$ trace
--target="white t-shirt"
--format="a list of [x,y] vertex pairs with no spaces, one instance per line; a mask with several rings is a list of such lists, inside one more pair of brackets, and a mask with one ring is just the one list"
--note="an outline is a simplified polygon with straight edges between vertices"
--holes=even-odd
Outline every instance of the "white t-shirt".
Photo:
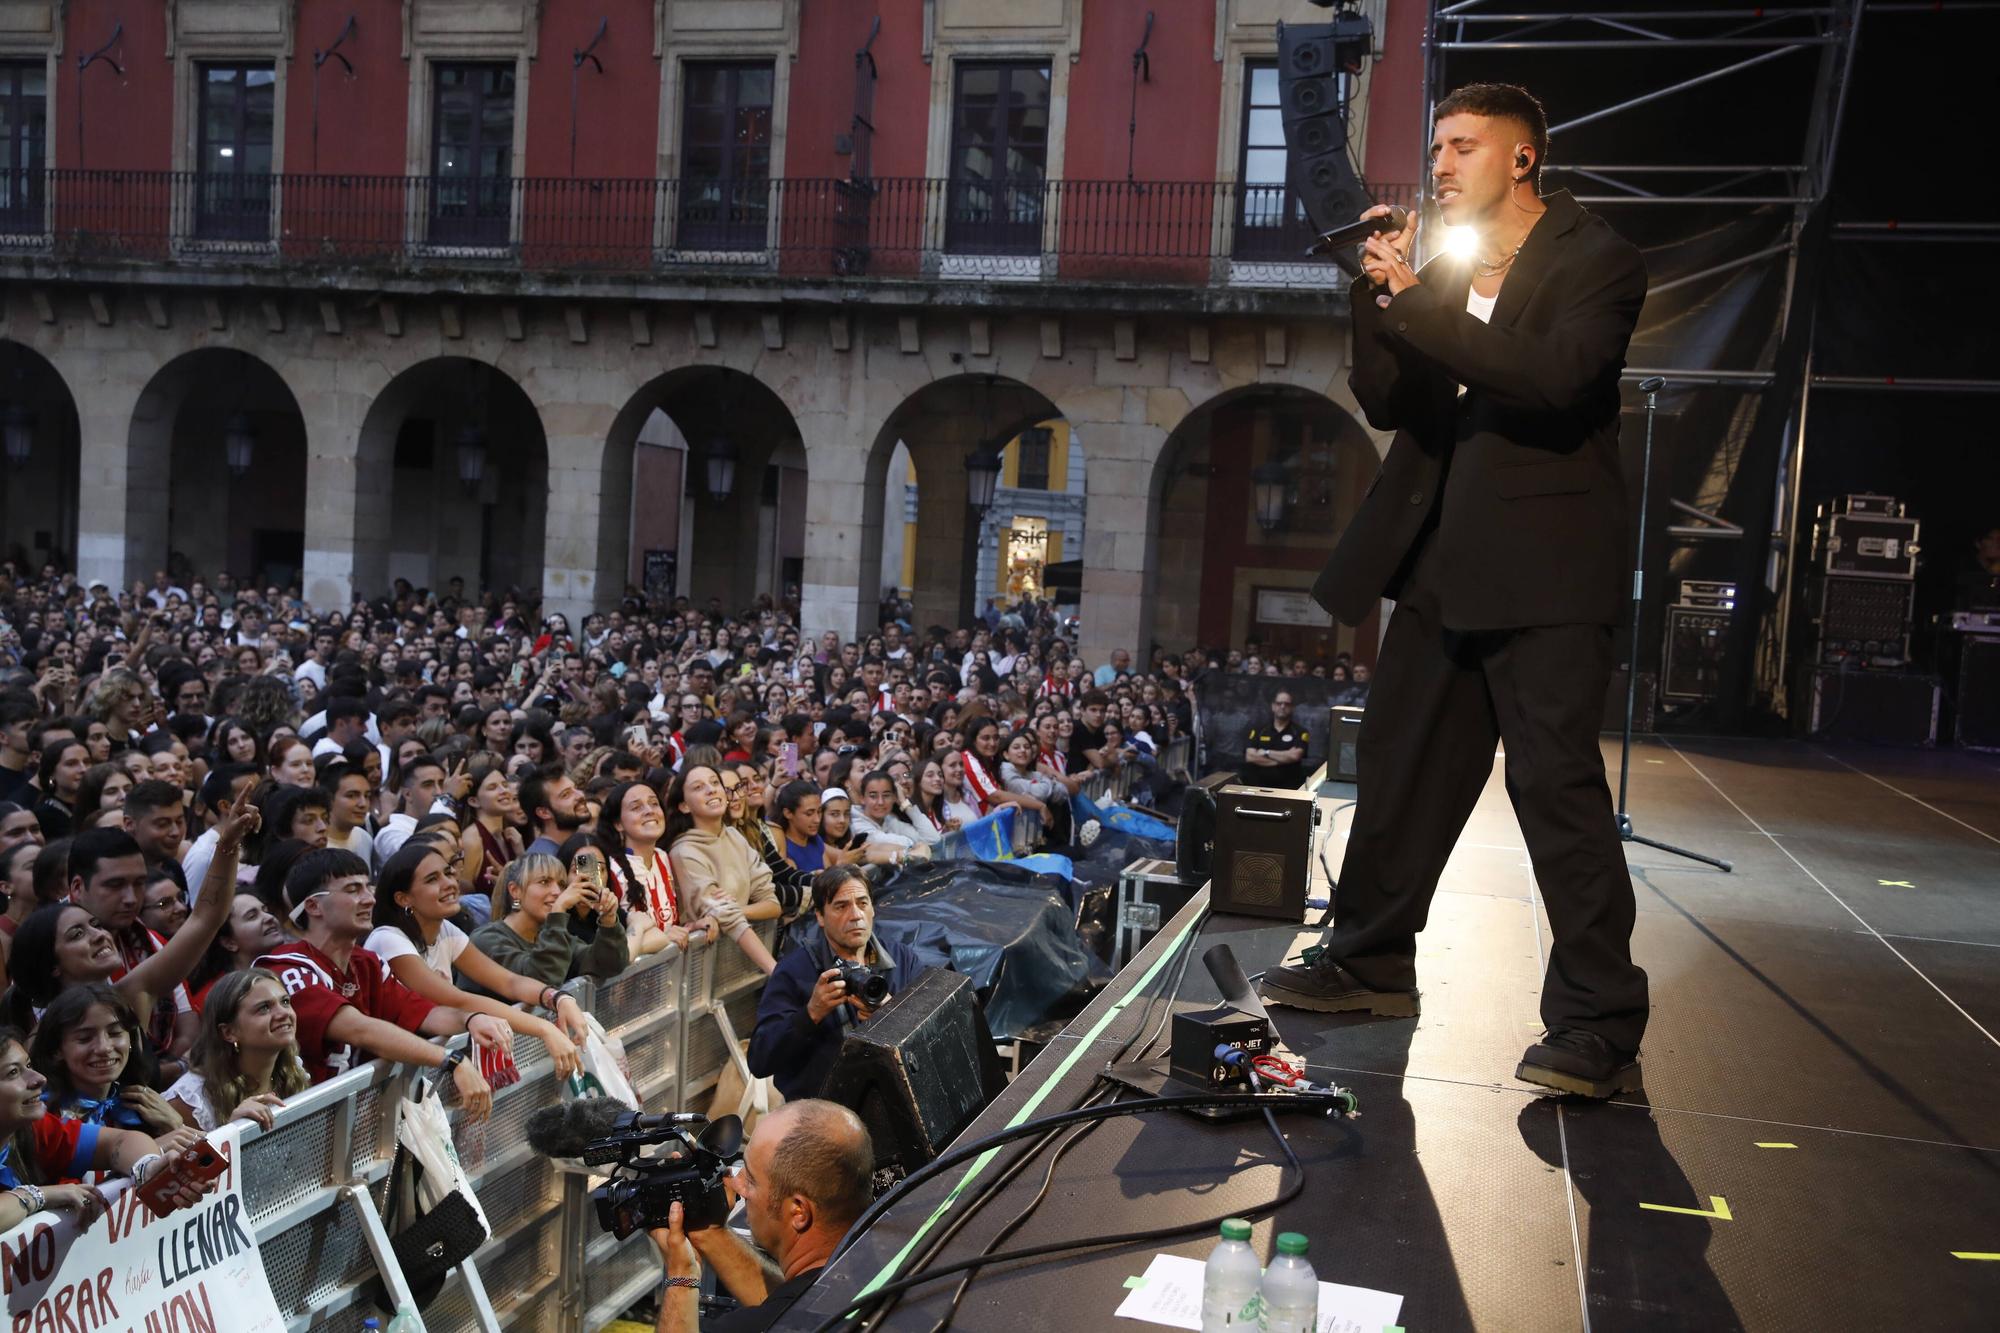
[[402,930],[388,926],[376,927],[362,946],[379,957],[386,969],[393,959],[404,956],[420,956],[426,966],[447,980],[451,980],[456,959],[470,944],[469,937],[452,922],[440,922],[438,937],[422,954]]
[[[1489,323],[1497,301],[1497,293],[1491,297],[1483,297],[1475,290],[1468,286],[1467,311],[1483,323]],[[1462,397],[1466,392],[1466,387],[1461,384],[1458,388],[1458,395]]]

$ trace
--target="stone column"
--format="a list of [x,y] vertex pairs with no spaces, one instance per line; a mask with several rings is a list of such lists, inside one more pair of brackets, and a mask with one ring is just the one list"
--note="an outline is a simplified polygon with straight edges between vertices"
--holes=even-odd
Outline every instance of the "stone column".
[[295,357],[281,368],[303,415],[307,461],[303,551],[303,597],[317,613],[350,607],[356,598],[386,595],[393,440],[364,439],[363,425],[370,402],[383,385],[380,367],[371,363],[363,370],[350,357]]
[[1153,607],[1148,596],[1156,554],[1158,529],[1151,494],[1155,464],[1172,428],[1189,410],[1186,395],[1178,388],[1101,386],[1077,391],[1059,402],[1086,457],[1080,652],[1093,667],[1106,663],[1115,648],[1129,649],[1136,666],[1145,664],[1153,632]]
[[784,386],[782,393],[800,431],[806,457],[806,504],[800,616],[802,635],[810,638],[832,629],[848,642],[876,622],[882,522],[902,522],[901,511],[883,517],[880,483],[870,493],[868,464],[875,432],[886,413],[871,409],[867,378],[859,369],[861,353],[837,354],[831,367],[842,371],[805,377]]
[[118,589],[163,567],[167,551],[172,420],[176,403],[164,394],[145,392],[157,367],[137,353],[85,348],[76,355],[54,357],[67,382],[76,386],[80,441],[77,559],[79,581],[86,585],[98,579]]

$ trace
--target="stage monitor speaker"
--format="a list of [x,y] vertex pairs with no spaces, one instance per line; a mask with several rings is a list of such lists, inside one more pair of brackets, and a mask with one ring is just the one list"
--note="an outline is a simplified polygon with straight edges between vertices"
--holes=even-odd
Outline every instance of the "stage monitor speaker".
[[1210,878],[1216,826],[1216,793],[1236,781],[1238,774],[1233,771],[1222,771],[1206,776],[1187,790],[1177,831],[1176,860],[1177,875],[1183,883],[1197,887]]
[[1955,738],[1962,747],[1980,750],[2000,750],[2000,636],[1966,636],[1961,647],[1956,699]]
[[1330,711],[1327,775],[1330,780],[1350,783],[1358,781],[1358,746],[1364,708],[1347,705],[1334,705]]
[[923,973],[911,986],[892,997],[867,1024],[850,1031],[819,1095],[854,1110],[870,1133],[878,1170],[893,1163],[910,1172],[938,1155],[1005,1086],[994,1044],[970,978],[940,967]]
[[1304,916],[1316,809],[1315,797],[1306,791],[1230,786],[1217,795],[1215,847],[1211,878],[1210,905],[1214,912],[1302,921]]

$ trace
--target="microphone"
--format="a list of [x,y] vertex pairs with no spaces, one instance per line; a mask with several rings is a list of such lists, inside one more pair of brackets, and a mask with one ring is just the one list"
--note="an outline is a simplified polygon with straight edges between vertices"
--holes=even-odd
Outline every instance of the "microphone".
[[707,1122],[704,1116],[692,1113],[647,1116],[638,1114],[611,1097],[590,1097],[568,1100],[533,1112],[525,1121],[525,1133],[531,1147],[542,1155],[559,1158],[582,1157],[590,1144],[616,1133],[646,1132],[673,1125],[699,1125]]
[[1365,218],[1322,234],[1305,252],[1307,257],[1317,257],[1362,241],[1371,235],[1384,232],[1399,232],[1407,226],[1410,219],[1410,212],[1401,206],[1391,205],[1388,215]]

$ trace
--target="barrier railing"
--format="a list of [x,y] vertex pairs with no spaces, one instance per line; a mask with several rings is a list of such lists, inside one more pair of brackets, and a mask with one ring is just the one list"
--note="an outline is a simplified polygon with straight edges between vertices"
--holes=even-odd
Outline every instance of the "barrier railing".
[[[1146,769],[1139,765],[1128,763],[1113,771],[1099,770],[1084,784],[1083,791],[1092,801],[1102,803],[1108,800],[1128,801]],[[1193,738],[1181,735],[1158,749],[1152,769],[1185,781],[1190,780],[1193,758]]]
[[[531,1038],[515,1039],[520,1081],[496,1091],[489,1120],[474,1125],[453,1112],[455,1144],[494,1231],[486,1246],[456,1272],[422,1316],[431,1333],[595,1330],[658,1285],[661,1273],[656,1247],[643,1233],[619,1242],[599,1230],[588,1199],[592,1179],[535,1153],[526,1142],[524,1123],[534,1112],[561,1100],[565,1091],[543,1044]],[[289,1329],[358,1333],[365,1318],[379,1315],[367,1293],[381,1271],[370,1247],[371,1224],[351,1211],[364,1205],[379,1214],[395,1144],[394,1113],[413,1073],[376,1060],[290,1099],[269,1130],[245,1127],[241,1167],[245,1200],[266,1272]],[[764,976],[727,940],[682,952],[669,948],[600,983],[581,978],[564,986],[623,1046],[634,1089],[649,1109],[695,1108],[733,1063],[746,1081],[745,1105],[756,1091],[735,1039],[751,1027]],[[776,941],[777,922],[757,926],[768,947]]]
[[[530,1037],[514,1042],[520,1081],[496,1091],[489,1120],[473,1125],[453,1112],[455,1144],[493,1229],[493,1236],[423,1312],[430,1333],[529,1331],[591,1333],[657,1286],[662,1274],[656,1248],[643,1233],[618,1242],[598,1228],[588,1197],[592,1179],[536,1154],[526,1143],[524,1123],[534,1112],[561,1100],[565,1092],[544,1046]],[[272,1289],[290,1329],[359,1333],[364,1319],[379,1314],[366,1293],[381,1271],[370,1245],[371,1224],[351,1211],[364,1204],[379,1215],[395,1145],[395,1112],[413,1074],[408,1069],[375,1060],[290,1099],[268,1131],[249,1124],[241,1140],[244,1197]],[[751,1029],[764,977],[740,950],[726,940],[681,952],[670,947],[601,982],[578,978],[564,987],[623,1047],[634,1090],[648,1109],[699,1108],[734,1065],[746,1089],[737,1107],[752,1105],[758,1090],[738,1045]],[[1185,736],[1162,748],[1158,768],[1184,772],[1192,751]],[[1129,769],[1103,777],[1094,799],[1125,798],[1135,775]],[[1017,851],[1031,850],[1040,832],[1039,819],[1017,820]],[[775,944],[778,923],[766,921],[757,930],[767,946]]]

